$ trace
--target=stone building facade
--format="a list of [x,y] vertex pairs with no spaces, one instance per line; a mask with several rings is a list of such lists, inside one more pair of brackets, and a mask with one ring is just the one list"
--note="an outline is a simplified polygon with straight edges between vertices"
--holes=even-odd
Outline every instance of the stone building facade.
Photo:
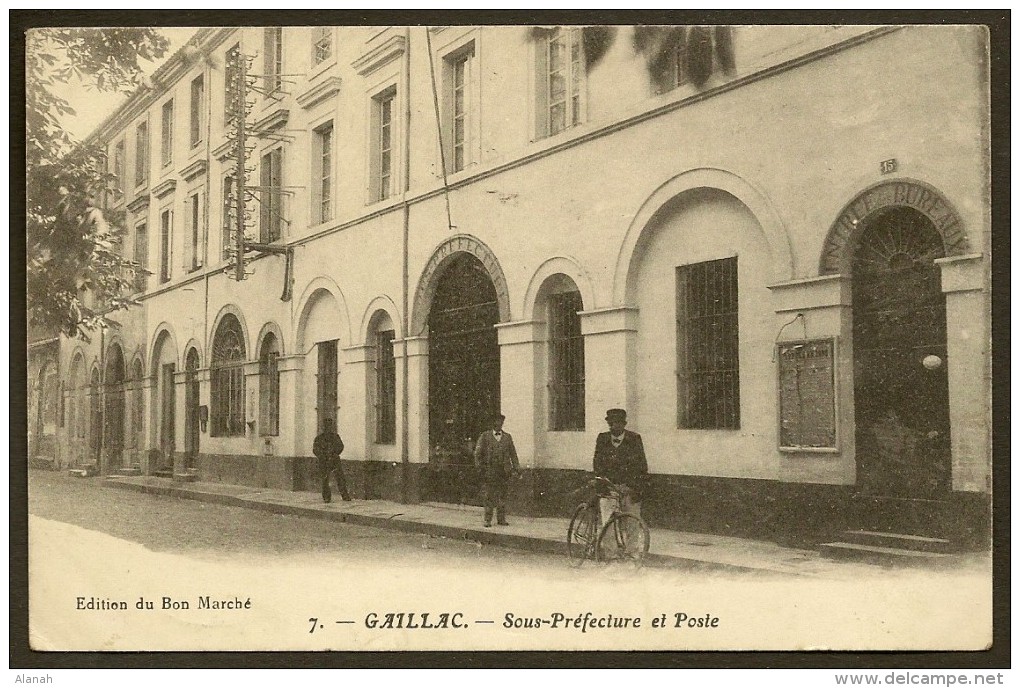
[[[59,340],[59,420],[51,424],[60,465],[97,464],[104,473],[130,470],[293,490],[314,490],[311,443],[324,417],[337,417],[354,497],[472,503],[478,499],[466,452],[491,412],[502,411],[520,452],[526,478],[515,491],[516,508],[539,515],[569,511],[609,407],[625,407],[647,450],[652,487],[645,513],[653,524],[738,534],[819,536],[845,526],[886,527],[975,540],[987,534],[990,493],[990,233],[987,38],[981,29],[964,27],[750,26],[703,30],[671,45],[639,28],[449,26],[203,29],[93,135],[107,146],[123,192],[111,202],[128,214],[123,250],[149,267],[135,306],[89,343]],[[252,238],[292,250],[253,257],[242,282],[231,276],[231,183],[237,165],[228,109],[231,50],[250,57]],[[709,46],[706,74],[691,73],[697,40]]]

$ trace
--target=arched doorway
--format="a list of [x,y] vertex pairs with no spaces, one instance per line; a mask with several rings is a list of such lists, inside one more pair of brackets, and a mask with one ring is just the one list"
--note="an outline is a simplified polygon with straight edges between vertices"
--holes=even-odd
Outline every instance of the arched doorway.
[[198,370],[200,365],[198,351],[193,347],[188,350],[185,363],[185,469],[194,469],[197,454],[199,453],[200,441],[199,408],[200,403]]
[[164,329],[158,335],[153,349],[151,369],[156,381],[152,391],[151,416],[157,448],[149,452],[148,470],[150,474],[172,476],[176,443],[176,394],[175,383],[177,348],[174,338],[170,332]]
[[864,494],[895,498],[941,499],[951,490],[951,465],[945,298],[941,288],[941,273],[934,261],[946,255],[943,238],[929,217],[913,208],[900,205],[883,208],[867,217],[855,246],[852,259],[853,305],[854,389],[856,428],[858,487]]
[[89,390],[90,400],[89,423],[89,451],[88,462],[96,466],[100,465],[102,445],[102,433],[101,376],[98,368],[94,368],[91,374]]
[[122,467],[124,443],[125,413],[125,389],[126,367],[122,350],[119,345],[115,344],[108,350],[105,374],[105,407],[104,422],[105,471],[109,472]]
[[477,437],[500,407],[500,356],[495,324],[500,320],[500,309],[495,286],[485,265],[474,255],[464,252],[452,257],[437,281],[428,319],[429,353],[429,423],[431,483],[427,488],[426,499],[463,503],[478,502],[477,485],[474,478],[472,450]]

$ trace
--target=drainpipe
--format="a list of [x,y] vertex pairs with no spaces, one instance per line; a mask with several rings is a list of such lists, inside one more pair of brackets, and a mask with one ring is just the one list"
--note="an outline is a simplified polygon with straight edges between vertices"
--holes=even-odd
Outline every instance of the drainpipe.
[[410,500],[409,421],[409,360],[408,356],[409,318],[409,240],[410,208],[408,199],[410,186],[410,126],[411,120],[410,81],[411,35],[409,25],[405,30],[404,82],[404,139],[403,154],[404,160],[403,205],[402,266],[402,317],[403,339],[402,393],[401,446],[401,502],[407,504]]

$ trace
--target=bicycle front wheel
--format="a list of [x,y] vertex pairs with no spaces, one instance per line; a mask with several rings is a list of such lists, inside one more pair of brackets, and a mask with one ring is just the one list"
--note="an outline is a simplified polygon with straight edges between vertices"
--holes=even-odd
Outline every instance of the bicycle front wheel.
[[635,567],[640,567],[649,549],[650,537],[649,529],[643,520],[634,514],[618,513],[612,517],[601,531],[596,549],[597,556],[600,561],[626,563]]
[[586,558],[594,557],[594,550],[598,535],[597,527],[598,523],[598,509],[589,504],[582,504],[575,511],[568,528],[567,541],[568,557],[572,566],[580,566]]

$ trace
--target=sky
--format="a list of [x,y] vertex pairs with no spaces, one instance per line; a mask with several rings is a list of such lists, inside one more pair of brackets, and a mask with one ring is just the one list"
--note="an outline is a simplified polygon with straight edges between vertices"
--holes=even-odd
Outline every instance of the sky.
[[[52,90],[66,100],[77,114],[64,117],[64,126],[75,139],[83,140],[94,130],[128,98],[128,94],[108,92],[100,92],[93,89],[87,89],[79,82],[71,82],[64,85],[59,85]],[[141,61],[145,73],[151,74],[185,44],[190,37],[196,32],[196,28],[163,28],[157,30],[169,39],[170,47],[161,59],[155,62]]]

